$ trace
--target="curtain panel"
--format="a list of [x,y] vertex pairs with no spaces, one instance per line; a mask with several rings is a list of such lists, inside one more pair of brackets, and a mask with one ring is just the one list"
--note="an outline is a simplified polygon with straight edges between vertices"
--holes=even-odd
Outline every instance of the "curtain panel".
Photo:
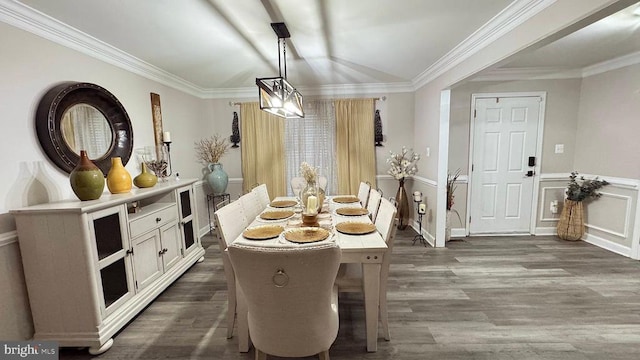
[[240,113],[242,121],[241,136],[243,144],[241,148],[241,156],[243,179],[243,192],[248,192],[256,185],[264,183],[267,187],[271,199],[278,196],[286,196],[287,190],[285,168],[284,137],[284,119],[260,110],[259,103],[242,103],[240,107]]
[[360,182],[370,182],[376,189],[376,168],[374,142],[374,121],[375,99],[340,99],[335,101],[336,125],[336,133],[338,193],[343,194],[357,194]]

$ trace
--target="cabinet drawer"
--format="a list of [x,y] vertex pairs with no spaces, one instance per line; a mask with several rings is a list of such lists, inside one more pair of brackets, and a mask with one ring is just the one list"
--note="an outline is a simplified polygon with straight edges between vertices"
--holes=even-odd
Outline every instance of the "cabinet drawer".
[[177,207],[173,204],[172,206],[145,214],[142,216],[138,217],[134,220],[130,221],[129,225],[131,238],[135,237],[157,228],[172,221],[177,221]]

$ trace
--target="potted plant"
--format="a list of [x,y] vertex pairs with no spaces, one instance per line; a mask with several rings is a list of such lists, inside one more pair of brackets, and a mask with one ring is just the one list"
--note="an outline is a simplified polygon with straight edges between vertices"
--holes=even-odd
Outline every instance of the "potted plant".
[[228,176],[219,162],[220,158],[228,151],[229,145],[226,140],[217,134],[208,138],[202,139],[194,143],[197,158],[201,163],[209,169],[210,173],[206,175],[206,179],[213,192],[214,195],[225,194],[228,183]]
[[610,184],[605,180],[599,180],[598,177],[591,179],[585,179],[584,176],[579,176],[578,172],[574,171],[570,174],[570,179],[565,192],[566,197],[557,228],[557,234],[561,239],[574,241],[580,239],[584,234],[584,214],[583,201],[589,199],[596,199],[602,195],[597,191],[604,186]]
[[449,241],[451,236],[451,215],[454,211],[460,220],[460,216],[457,211],[452,209],[454,202],[455,197],[454,193],[457,187],[456,182],[461,173],[460,169],[457,169],[455,173],[452,174],[450,173],[447,174],[447,199],[446,210],[447,208],[445,227],[445,242]]

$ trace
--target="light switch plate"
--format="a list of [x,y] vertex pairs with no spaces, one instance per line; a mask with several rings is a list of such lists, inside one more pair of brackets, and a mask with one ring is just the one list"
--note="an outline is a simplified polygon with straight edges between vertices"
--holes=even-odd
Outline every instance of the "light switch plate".
[[425,152],[425,156],[428,157],[430,157],[430,147],[427,147]]
[[564,153],[564,144],[555,144],[555,153],[557,154]]

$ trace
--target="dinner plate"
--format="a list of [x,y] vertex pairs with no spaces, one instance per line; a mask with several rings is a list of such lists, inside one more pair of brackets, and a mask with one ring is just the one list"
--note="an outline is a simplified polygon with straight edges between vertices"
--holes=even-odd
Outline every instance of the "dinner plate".
[[329,238],[331,234],[328,230],[318,227],[303,227],[301,228],[297,228],[286,230],[283,234],[284,239],[290,242],[302,244],[307,243],[312,243],[321,241],[325,240]]
[[284,230],[284,227],[277,225],[260,225],[262,226],[257,226],[246,229],[243,233],[243,237],[250,240],[265,240],[274,238],[278,237]]
[[336,214],[346,216],[359,216],[368,215],[369,211],[368,210],[364,208],[354,207],[342,207],[335,210]]
[[339,196],[332,198],[332,201],[336,203],[352,203],[359,202],[359,198],[354,196]]
[[336,230],[340,232],[345,234],[356,235],[362,235],[371,233],[377,230],[374,224],[362,222],[341,222],[335,226]]
[[278,210],[276,211],[266,211],[257,216],[259,217],[258,218],[262,220],[273,221],[285,220],[291,217],[295,214],[294,211],[288,210]]
[[277,201],[272,201],[269,205],[274,208],[285,208],[292,207],[298,204],[299,203],[295,200],[275,200]]

